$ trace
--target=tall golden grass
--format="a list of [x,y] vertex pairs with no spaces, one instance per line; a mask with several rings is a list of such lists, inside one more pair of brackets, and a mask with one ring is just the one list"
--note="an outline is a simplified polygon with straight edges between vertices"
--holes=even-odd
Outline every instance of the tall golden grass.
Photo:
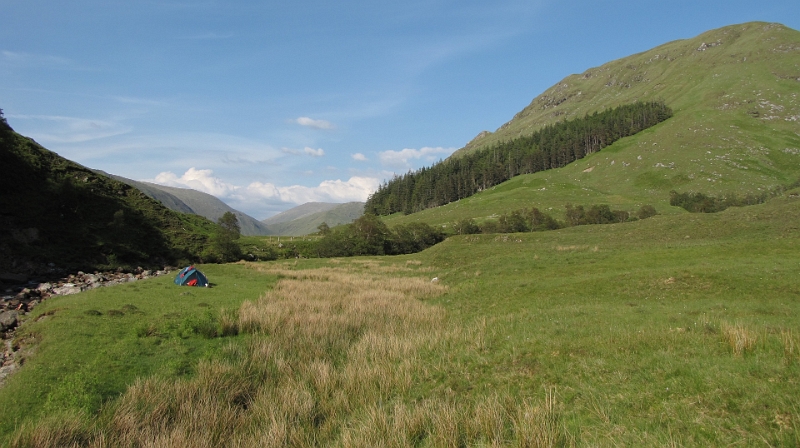
[[[421,301],[445,293],[446,286],[413,276],[388,276],[377,262],[355,264],[339,262],[332,267],[300,271],[276,264],[250,265],[252,269],[269,271],[281,278],[275,287],[256,301],[243,303],[236,316],[225,313],[225,328],[250,334],[245,343],[230,343],[217,360],[201,362],[194,377],[177,381],[154,377],[137,381],[106,413],[110,416],[90,430],[72,421],[28,431],[16,441],[15,446],[58,446],[58,440],[93,446],[156,447],[233,447],[338,446],[342,447],[487,446],[549,447],[567,445],[568,437],[560,421],[554,392],[548,393],[543,405],[505,395],[476,398],[431,397],[420,401],[409,398],[408,392],[427,370],[423,354],[433,351],[435,359],[448,359],[444,352],[452,344],[466,345],[468,350],[484,350],[486,325],[468,331],[449,324],[444,309]],[[394,265],[392,272],[403,273]]]
[[791,332],[791,330],[781,330],[781,341],[784,355],[783,359],[786,364],[790,364],[800,357],[800,341],[798,341],[798,337]]
[[734,356],[742,356],[747,352],[752,351],[756,344],[757,336],[755,332],[740,324],[733,324],[723,321],[720,325],[722,335],[730,348]]

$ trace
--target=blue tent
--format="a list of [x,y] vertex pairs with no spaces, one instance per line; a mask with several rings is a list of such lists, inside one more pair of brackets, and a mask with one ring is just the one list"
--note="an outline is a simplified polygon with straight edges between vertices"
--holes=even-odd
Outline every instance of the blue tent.
[[193,266],[188,266],[180,271],[175,278],[174,283],[181,286],[201,286],[208,287],[209,285],[208,281],[205,275]]

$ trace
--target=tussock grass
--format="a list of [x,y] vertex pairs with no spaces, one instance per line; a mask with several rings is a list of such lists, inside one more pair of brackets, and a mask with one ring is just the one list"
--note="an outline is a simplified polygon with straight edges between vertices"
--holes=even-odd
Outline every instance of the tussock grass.
[[[194,447],[247,446],[284,446],[401,447],[428,446],[457,447],[469,445],[504,446],[518,442],[518,446],[563,446],[567,436],[555,410],[555,395],[549,392],[543,405],[505,393],[461,401],[450,395],[409,400],[409,393],[419,380],[430,376],[430,370],[422,360],[432,353],[446,361],[448,347],[473,340],[476,353],[485,349],[486,322],[472,329],[452,325],[442,307],[420,301],[446,293],[448,287],[412,276],[385,276],[380,262],[359,262],[299,271],[292,265],[251,265],[247,267],[281,278],[274,287],[256,300],[243,303],[237,315],[221,310],[219,333],[238,331],[251,335],[246,344],[229,343],[218,358],[201,361],[193,377],[176,381],[156,376],[138,380],[104,413],[105,419],[93,427],[79,418],[52,425],[44,424],[19,436],[14,446],[57,446],[62,442],[108,446]],[[408,271],[395,265],[392,272]]]
[[90,443],[93,435],[86,420],[86,415],[80,412],[68,410],[54,413],[37,425],[25,424],[18,430],[16,436],[11,442],[13,446],[23,446],[35,448],[54,447],[75,448],[85,446]]
[[753,350],[758,339],[756,333],[747,328],[742,324],[733,324],[723,321],[720,325],[722,335],[727,344],[730,348],[734,356],[743,356],[744,354]]
[[791,330],[781,330],[781,341],[783,348],[784,362],[787,364],[791,364],[800,358],[800,339],[797,335],[793,334]]

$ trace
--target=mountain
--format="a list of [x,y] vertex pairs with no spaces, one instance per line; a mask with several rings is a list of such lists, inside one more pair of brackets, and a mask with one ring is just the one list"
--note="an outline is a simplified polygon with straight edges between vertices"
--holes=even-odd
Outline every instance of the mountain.
[[154,266],[194,261],[199,258],[216,226],[205,218],[173,212],[137,189],[68,160],[44,148],[31,139],[17,134],[0,115],[0,239],[0,272],[28,274],[45,273],[52,268],[93,270],[119,267]]
[[225,212],[232,212],[237,216],[242,235],[271,235],[269,228],[259,221],[248,215],[232,208],[219,199],[209,194],[190,189],[172,187],[128,179],[120,176],[103,173],[115,179],[137,188],[152,198],[157,200],[169,209],[183,213],[190,213],[202,216],[216,223]]
[[338,225],[351,223],[364,213],[364,202],[351,202],[343,204],[311,202],[301,205],[261,221],[263,224],[267,225],[272,235],[298,236],[307,235],[318,231],[318,226],[324,222],[331,227]]
[[569,76],[533,99],[529,105],[494,132],[483,132],[450,157],[457,158],[521,136],[530,135],[548,125],[639,101],[662,101],[675,112],[670,119],[638,134],[623,139],[565,167],[517,177],[472,197],[439,208],[392,218],[392,222],[401,223],[417,220],[445,224],[465,217],[482,218],[523,207],[562,209],[565,204],[607,204],[632,211],[642,204],[653,204],[662,213],[679,213],[669,203],[669,190],[702,192],[712,194],[741,194],[756,193],[792,183],[800,176],[800,32],[778,24],[754,22],[712,30],[690,39],[676,41]]
[[304,218],[311,215],[319,213],[323,213],[342,205],[335,203],[308,202],[265,219],[261,220],[262,223],[269,225],[273,225]]
[[[722,116],[731,121],[754,118],[745,122],[758,128],[767,128],[775,122],[795,123],[799,120],[796,95],[800,78],[800,33],[781,24],[754,22],[709,31],[691,39],[679,40],[566,77],[531,101],[529,105],[494,132],[483,131],[454,155],[485,148],[493,143],[529,134],[545,125],[637,101],[663,100],[676,111],[684,111],[684,118],[678,126],[690,121],[708,121],[709,117],[704,115]],[[692,141],[695,132],[691,129],[691,136],[688,132],[669,140],[678,144]]]

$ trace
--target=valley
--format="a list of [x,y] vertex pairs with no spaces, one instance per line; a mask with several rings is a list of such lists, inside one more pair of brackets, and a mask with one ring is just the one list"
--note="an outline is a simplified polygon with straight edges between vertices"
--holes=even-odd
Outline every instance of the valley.
[[[21,348],[19,369],[0,386],[0,445],[18,447],[73,446],[395,446],[797,446],[800,442],[800,193],[800,32],[777,24],[754,22],[717,29],[571,75],[542,93],[498,130],[480,134],[444,164],[526,138],[545,127],[643,101],[664,102],[673,116],[553,168],[511,176],[471,195],[415,209],[372,207],[384,216],[364,214],[362,203],[352,203],[332,215],[327,205],[313,204],[263,224],[268,227],[293,222],[279,236],[253,233],[236,240],[243,259],[232,263],[199,263],[212,288],[175,287],[169,275],[47,299],[28,312],[7,345]],[[205,216],[180,213],[129,185],[63,159],[7,127],[0,127],[0,150],[3,157],[0,272],[15,276],[42,269],[55,260],[69,269],[203,262],[220,229]],[[553,218],[552,230],[500,231],[501,220],[522,209],[534,217],[533,208]],[[572,222],[569,214],[579,209],[627,219]],[[692,213],[676,201],[708,201],[716,213]],[[321,220],[344,216],[341,226],[321,226]],[[388,194],[385,205],[400,201]]]

